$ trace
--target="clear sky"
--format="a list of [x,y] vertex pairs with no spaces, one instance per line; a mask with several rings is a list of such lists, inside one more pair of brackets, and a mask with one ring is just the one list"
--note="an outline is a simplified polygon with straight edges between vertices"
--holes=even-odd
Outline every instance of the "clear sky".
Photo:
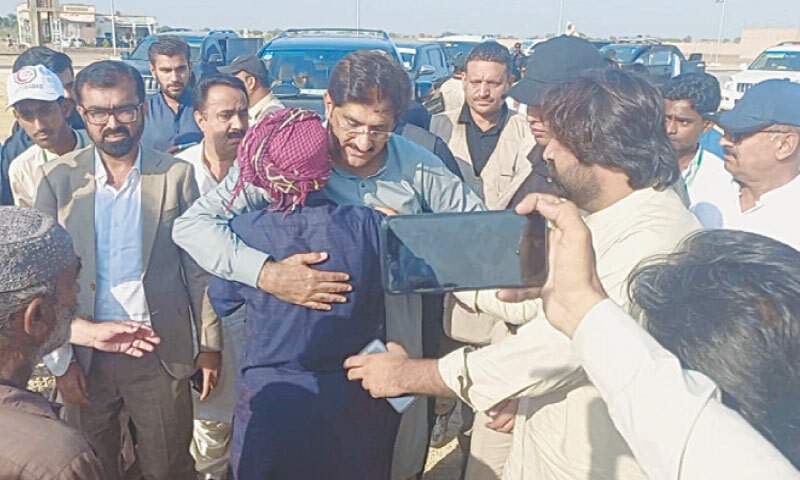
[[[248,28],[262,30],[295,27],[354,27],[356,23],[356,3],[360,3],[360,23],[362,27],[382,28],[391,32],[415,34],[420,33],[438,34],[447,31],[466,33],[491,33],[521,36],[536,36],[556,32],[561,0],[200,0],[114,0],[116,10],[124,14],[154,15],[162,25],[202,28]],[[590,36],[633,35],[641,33],[664,37],[716,38],[719,28],[722,5],[714,0],[563,0],[563,20],[573,22],[580,31]],[[725,38],[738,38],[743,27],[800,27],[800,0],[725,0]],[[111,0],[77,0],[69,3],[95,4],[100,13],[110,12]],[[0,13],[12,13],[19,0],[0,0]]]

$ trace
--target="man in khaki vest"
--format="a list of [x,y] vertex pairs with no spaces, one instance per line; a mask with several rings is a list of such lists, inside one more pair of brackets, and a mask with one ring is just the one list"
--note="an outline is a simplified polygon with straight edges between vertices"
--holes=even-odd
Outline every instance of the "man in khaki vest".
[[[489,209],[498,210],[509,208],[513,197],[533,169],[527,157],[535,145],[535,140],[524,116],[511,111],[506,107],[505,97],[513,82],[511,57],[507,50],[498,43],[490,41],[476,46],[467,57],[463,82],[465,102],[461,107],[433,116],[431,123],[431,131],[445,140],[455,156],[465,182],[482,198]],[[466,469],[466,480],[492,480],[501,478],[503,469],[511,443],[511,434],[491,430],[485,425],[493,420],[483,412],[476,412],[471,437],[470,454]],[[496,342],[511,334],[511,328],[504,321],[490,315],[476,312],[449,295],[445,299],[444,330],[449,337],[460,342],[480,346]],[[512,411],[517,407],[514,401],[506,407]]]

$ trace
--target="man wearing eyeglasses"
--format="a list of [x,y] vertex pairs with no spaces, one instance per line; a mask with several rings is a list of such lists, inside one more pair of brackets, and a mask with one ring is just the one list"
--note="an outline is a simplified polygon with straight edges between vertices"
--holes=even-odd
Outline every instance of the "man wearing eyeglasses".
[[[329,150],[334,168],[324,192],[328,198],[341,205],[361,205],[389,208],[402,214],[483,210],[481,200],[432,153],[423,147],[391,132],[409,104],[412,89],[408,76],[399,62],[381,51],[357,51],[344,57],[333,70],[324,99],[329,135]],[[309,252],[278,259],[247,246],[230,229],[229,220],[241,213],[265,208],[271,202],[265,191],[249,186],[234,198],[233,192],[238,178],[238,170],[233,170],[220,185],[193,204],[185,214],[176,220],[173,234],[176,243],[186,250],[203,268],[222,278],[241,282],[272,294],[280,300],[314,309],[331,310],[337,304],[347,302],[347,293],[352,290],[348,272],[325,271],[326,252]],[[404,415],[395,449],[393,479],[406,479],[414,477],[423,470],[428,440],[425,402],[418,402]],[[388,339],[404,339],[411,347],[412,355],[419,357],[422,351],[421,299],[419,295],[395,295],[386,297],[387,335]]]
[[784,80],[768,80],[753,86],[737,104],[734,109],[713,116],[725,133],[719,144],[725,149],[725,168],[734,178],[729,194],[714,215],[695,212],[705,227],[718,227],[748,231],[767,236],[800,250],[800,224],[795,220],[797,206],[800,200],[800,84]]
[[84,130],[75,130],[70,127],[69,118],[75,108],[74,100],[66,97],[62,82],[56,74],[43,65],[25,66],[9,76],[7,82],[7,91],[9,103],[20,126],[28,137],[35,143],[20,154],[10,165],[8,172],[10,188],[15,204],[29,207],[34,205],[36,191],[35,172],[38,167],[67,153],[84,148],[91,143]]
[[[192,403],[188,378],[199,368],[203,373],[203,399],[214,388],[218,375],[221,345],[219,320],[205,297],[208,277],[171,239],[172,222],[200,195],[191,166],[140,144],[146,111],[144,83],[139,72],[122,62],[102,61],[90,65],[78,74],[76,84],[78,108],[95,147],[68,154],[39,168],[36,208],[53,216],[70,234],[83,265],[79,278],[78,316],[96,321],[127,320],[147,323],[163,340],[156,351],[134,359],[67,344],[45,359],[65,401],[66,420],[82,431],[99,458],[107,480],[120,479],[120,413],[124,409],[136,426],[138,462],[145,479],[194,479],[196,475],[189,447],[192,430]],[[193,338],[190,321],[195,320],[199,339]],[[193,348],[198,339],[200,351],[195,360]]]

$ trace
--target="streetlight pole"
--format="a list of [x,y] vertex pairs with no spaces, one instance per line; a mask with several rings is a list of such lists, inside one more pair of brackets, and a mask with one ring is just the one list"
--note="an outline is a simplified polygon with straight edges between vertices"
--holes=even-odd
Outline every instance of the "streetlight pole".
[[723,34],[724,25],[725,9],[725,4],[726,4],[725,0],[716,0],[716,2],[722,4],[719,30],[717,43],[717,47],[715,57],[715,63],[719,64],[719,57],[721,46]]
[[116,34],[115,11],[114,0],[110,0],[111,8],[111,14],[112,36],[112,54],[115,58],[117,54]]
[[356,26],[357,34],[360,33],[360,0],[356,0]]

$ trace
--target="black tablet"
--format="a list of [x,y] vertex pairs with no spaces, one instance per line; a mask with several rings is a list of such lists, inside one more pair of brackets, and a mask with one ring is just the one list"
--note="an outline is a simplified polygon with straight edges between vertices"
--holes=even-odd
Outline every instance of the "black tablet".
[[486,211],[481,212],[435,214],[401,215],[388,217],[383,221],[381,242],[383,286],[387,293],[437,293],[454,291],[508,287],[526,287],[543,286],[547,276],[547,221],[537,213],[527,216],[518,215],[511,211]]

